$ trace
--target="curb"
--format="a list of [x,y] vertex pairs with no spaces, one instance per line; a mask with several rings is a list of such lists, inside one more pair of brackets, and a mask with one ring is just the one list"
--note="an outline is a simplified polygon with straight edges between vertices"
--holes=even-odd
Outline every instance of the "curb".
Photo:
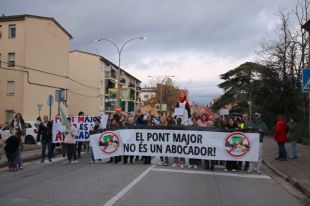
[[[35,154],[28,157],[22,157],[22,162],[28,162],[40,159],[41,157],[41,149],[39,154]],[[8,165],[7,161],[0,163],[0,168],[3,168],[8,166]],[[54,155],[61,154],[63,153],[61,151],[55,150],[54,153]],[[6,158],[5,155],[4,158]]]
[[273,166],[271,164],[268,160],[263,160],[263,163],[276,174],[285,180],[296,188],[304,194],[309,198],[310,198],[310,191],[307,187],[303,186],[305,185],[299,181],[295,178],[290,176],[288,176],[279,170],[277,169]]

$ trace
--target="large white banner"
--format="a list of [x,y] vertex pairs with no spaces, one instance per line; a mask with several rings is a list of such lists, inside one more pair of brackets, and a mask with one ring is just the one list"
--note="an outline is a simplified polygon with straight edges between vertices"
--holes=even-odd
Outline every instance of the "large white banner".
[[219,160],[257,161],[258,161],[259,145],[259,133],[226,132],[212,131],[200,131],[178,130],[141,129],[122,129],[114,131],[107,131],[101,134],[91,135],[90,139],[94,154],[95,159],[99,159],[104,158],[121,155],[157,156],[161,156],[180,157],[202,159]]
[[[105,130],[107,123],[108,119],[108,115],[99,115],[97,116],[78,116],[70,117],[72,126],[74,126],[78,130],[76,138],[77,141],[89,141],[90,134],[90,130],[94,125],[94,120],[99,119],[101,123],[101,128]],[[64,137],[62,133],[65,127],[66,126],[62,125],[61,118],[60,116],[56,116],[53,121],[53,133],[52,131],[53,137],[53,143],[59,143],[63,142]]]

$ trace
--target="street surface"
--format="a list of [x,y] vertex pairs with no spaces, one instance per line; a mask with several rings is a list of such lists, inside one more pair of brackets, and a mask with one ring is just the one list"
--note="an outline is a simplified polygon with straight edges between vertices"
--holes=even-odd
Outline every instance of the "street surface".
[[96,206],[112,205],[123,206],[134,206],[141,205],[146,206],[157,205],[167,205],[190,206],[200,205],[229,206],[233,205],[244,206],[260,206],[264,205],[273,206],[297,206],[301,205],[298,200],[284,189],[266,174],[257,175],[253,174],[249,175],[243,172],[231,173],[224,172],[218,165],[214,172],[201,169],[176,168],[159,166],[157,158],[153,159],[153,165],[143,165],[139,162],[125,165],[121,163],[117,164],[90,164],[90,154],[84,154],[82,158],[81,162],[77,164],[62,164],[67,160],[60,157],[56,158],[53,163],[48,163],[40,164],[38,160],[24,164],[24,170],[13,173],[8,173],[6,168],[0,170],[0,206],[10,206],[21,205],[26,206],[65,205],[85,206],[83,205]]

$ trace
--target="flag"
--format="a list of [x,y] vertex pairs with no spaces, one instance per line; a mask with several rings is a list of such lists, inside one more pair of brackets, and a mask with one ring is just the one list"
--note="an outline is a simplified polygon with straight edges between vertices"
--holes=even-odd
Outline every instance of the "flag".
[[62,125],[64,125],[65,126],[67,131],[70,131],[71,127],[71,125],[67,120],[67,118],[63,111],[61,107],[60,108],[61,121]]

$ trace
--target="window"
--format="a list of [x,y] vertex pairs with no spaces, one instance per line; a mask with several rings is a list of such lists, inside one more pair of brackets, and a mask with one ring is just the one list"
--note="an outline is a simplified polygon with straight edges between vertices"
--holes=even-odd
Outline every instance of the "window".
[[8,37],[11,38],[16,38],[16,25],[15,24],[11,24],[10,26],[9,24],[9,33]]
[[0,25],[0,40],[2,37],[2,25]]
[[15,82],[13,81],[8,81],[7,84],[7,95],[10,96],[14,96],[15,90]]
[[15,65],[15,53],[8,53],[8,67],[14,67]]

